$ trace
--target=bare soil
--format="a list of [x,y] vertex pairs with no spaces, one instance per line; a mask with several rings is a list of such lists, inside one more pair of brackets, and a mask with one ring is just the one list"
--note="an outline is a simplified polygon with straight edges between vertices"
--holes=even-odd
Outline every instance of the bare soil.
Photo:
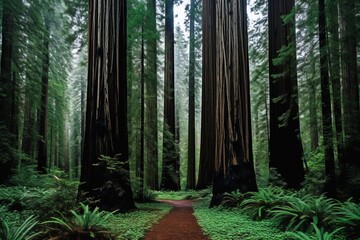
[[172,205],[173,207],[167,215],[166,215],[145,234],[144,240],[206,240],[208,239],[203,233],[197,222],[195,217],[193,215],[192,200],[159,200],[162,202]]

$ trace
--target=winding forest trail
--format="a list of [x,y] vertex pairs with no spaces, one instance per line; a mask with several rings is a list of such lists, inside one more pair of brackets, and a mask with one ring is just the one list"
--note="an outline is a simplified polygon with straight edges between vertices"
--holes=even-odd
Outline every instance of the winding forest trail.
[[148,231],[145,235],[144,240],[206,240],[208,239],[203,233],[197,222],[195,217],[193,215],[192,200],[160,200],[159,201],[172,205],[172,208],[168,214],[166,215]]

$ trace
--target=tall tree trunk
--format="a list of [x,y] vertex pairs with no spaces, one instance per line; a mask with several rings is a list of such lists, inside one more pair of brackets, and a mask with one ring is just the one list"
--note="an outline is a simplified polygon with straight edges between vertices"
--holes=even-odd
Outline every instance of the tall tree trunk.
[[313,64],[311,70],[311,77],[308,78],[309,94],[309,99],[308,97],[309,103],[309,117],[310,121],[309,125],[310,137],[310,147],[311,151],[313,151],[317,149],[319,145],[319,136],[318,121],[317,110],[316,103],[317,105],[316,94],[317,84],[314,82],[316,78],[315,76],[316,72],[316,66],[317,65]]
[[156,18],[156,0],[148,0],[147,4],[149,17],[147,19],[148,24],[147,28],[150,33],[149,38],[147,42],[147,72],[145,76],[148,78],[146,84],[147,82],[147,120],[149,135],[146,142],[147,154],[147,183],[150,188],[154,190],[159,190],[158,171],[158,119],[157,96],[157,43],[158,35],[157,37]]
[[14,142],[11,135],[12,117],[11,115],[12,109],[11,110],[13,96],[12,95],[13,91],[11,90],[16,86],[13,86],[12,77],[12,69],[13,41],[14,22],[12,8],[11,4],[12,0],[3,0],[2,17],[2,34],[1,57],[0,93],[0,132],[2,136],[8,138],[8,140],[2,139],[2,143],[0,143],[0,153],[1,157],[0,164],[0,182],[6,179],[10,173],[13,164],[14,158],[10,149]]
[[257,191],[253,161],[250,108],[249,68],[248,57],[247,13],[246,6],[246,0],[220,0],[216,2],[216,48],[217,52],[216,61],[216,102],[215,117],[216,121],[215,132],[215,174],[213,188],[213,198],[210,206],[219,205],[223,192],[238,190],[242,192],[253,191]]
[[38,172],[44,174],[46,173],[47,159],[47,131],[48,97],[48,91],[49,69],[50,58],[49,53],[49,45],[50,35],[49,20],[45,16],[45,24],[43,44],[43,58],[42,69],[41,90],[40,113],[39,131],[38,150],[38,156],[37,161],[38,159],[37,170]]
[[341,103],[341,93],[340,70],[340,50],[339,27],[339,20],[338,1],[330,1],[327,3],[328,15],[329,16],[327,19],[330,39],[329,37],[330,64],[330,75],[332,91],[333,113],[335,123],[337,154],[337,158],[341,168],[343,169],[344,165],[344,150],[343,125]]
[[324,145],[325,151],[325,165],[326,183],[325,190],[330,197],[335,197],[336,192],[335,177],[335,166],[334,159],[333,142],[332,123],[331,110],[330,87],[330,81],[328,71],[328,59],[326,29],[326,25],[325,4],[324,0],[319,0],[319,35],[320,57],[320,74],[321,82],[322,116],[323,138]]
[[190,0],[190,38],[189,43],[190,41],[189,54],[189,107],[188,130],[188,161],[187,178],[187,182],[186,189],[194,189],[196,184],[195,173],[195,113],[195,55],[195,0]]
[[[88,78],[86,119],[84,145],[82,160],[81,179],[82,183],[79,187],[79,198],[86,196],[98,200],[98,204],[101,209],[126,211],[135,208],[131,189],[128,156],[127,105],[127,80],[126,69],[127,35],[126,30],[127,24],[126,17],[127,1],[108,0],[110,1],[96,0],[89,2],[89,15]],[[111,158],[104,161],[98,161],[102,154]]]
[[360,162],[358,156],[360,156],[360,123],[359,100],[359,85],[357,71],[356,33],[355,5],[355,1],[351,0],[341,0],[340,3],[341,40],[342,46],[342,53],[341,57],[342,63],[343,104],[345,144],[344,146],[345,162],[352,165],[356,165],[360,167]]
[[[270,139],[269,143],[270,161],[269,160],[270,167],[276,168],[287,183],[288,187],[298,189],[301,187],[301,183],[304,179],[303,154],[303,149],[300,134],[298,100],[298,94],[296,66],[295,22],[295,16],[291,17],[291,21],[284,24],[282,16],[292,14],[294,7],[294,0],[269,0],[269,60],[270,90]],[[286,55],[282,59],[278,57],[280,49],[286,50]]]
[[140,74],[140,156],[138,160],[137,158],[137,176],[139,183],[139,189],[138,196],[137,196],[139,200],[143,200],[144,190],[144,159],[145,133],[144,129],[145,121],[145,76],[145,63],[144,65],[145,60],[144,31],[144,25],[143,27],[144,22],[143,21],[141,28],[141,34],[142,32],[141,39],[141,54],[140,58],[141,64],[140,62],[141,67]]
[[197,186],[198,189],[206,188],[212,184],[215,160],[215,85],[216,50],[214,46],[216,46],[216,17],[215,19],[216,9],[215,0],[203,0],[202,26],[203,32],[203,55],[202,60],[203,64],[202,71],[202,101],[201,132],[200,155],[199,170]]
[[359,88],[357,58],[357,44],[356,40],[357,35],[356,26],[356,8],[355,1],[351,0],[339,0],[340,23],[341,61],[341,66],[343,106],[343,121],[344,143],[344,158],[339,179],[339,185],[345,193],[357,199],[360,197],[360,190],[358,182],[356,180],[360,172],[360,163],[359,159],[360,153],[360,121],[359,98]]
[[163,151],[163,163],[161,185],[162,188],[168,190],[180,190],[179,181],[179,172],[177,171],[178,165],[178,157],[175,140],[175,116],[174,71],[174,15],[173,10],[174,4],[174,0],[166,0],[165,3],[165,66],[164,89],[164,118]]

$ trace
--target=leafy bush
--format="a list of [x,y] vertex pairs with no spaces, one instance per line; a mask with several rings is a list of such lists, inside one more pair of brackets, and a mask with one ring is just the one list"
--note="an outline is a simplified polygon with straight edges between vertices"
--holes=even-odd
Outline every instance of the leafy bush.
[[50,224],[59,228],[51,228],[49,233],[52,237],[52,239],[65,240],[80,239],[84,240],[91,239],[113,239],[109,231],[106,230],[106,225],[109,221],[114,212],[99,211],[99,208],[96,207],[94,210],[90,210],[89,206],[81,203],[82,213],[79,213],[73,210],[70,211],[73,216],[72,218],[67,218],[62,215],[61,214],[61,218],[54,217],[50,220],[43,223],[46,224]]
[[3,240],[28,240],[32,239],[41,233],[38,232],[34,233],[32,233],[33,228],[35,227],[38,222],[36,221],[36,217],[32,216],[29,216],[19,227],[9,226],[9,224],[4,220],[0,219],[0,239]]
[[317,198],[313,197],[309,195],[307,195],[302,198],[293,197],[289,198],[290,201],[285,205],[275,207],[271,212],[274,220],[278,223],[280,227],[284,227],[288,230],[300,231],[309,232],[311,229],[313,224],[317,225],[317,227],[322,228],[323,227],[328,228],[331,221],[334,216],[335,207],[339,204],[331,199],[321,196]]
[[9,211],[21,211],[28,210],[35,211],[40,218],[46,219],[54,215],[57,211],[66,212],[76,207],[76,197],[78,182],[71,181],[52,176],[51,180],[48,177],[48,183],[42,187],[0,187],[0,203],[6,206]]
[[220,204],[220,206],[231,208],[239,207],[242,202],[243,201],[245,197],[244,194],[238,191],[232,191],[234,192],[226,193],[224,194]]
[[333,240],[336,233],[337,233],[343,228],[339,228],[329,233],[330,232],[325,231],[323,227],[322,227],[319,229],[317,225],[314,223],[311,224],[315,232],[315,233],[310,235],[300,231],[296,232],[287,232],[287,236],[291,238],[291,239],[304,240]]
[[287,198],[284,194],[283,190],[275,188],[262,188],[257,192],[251,192],[246,194],[246,199],[242,202],[240,206],[244,212],[248,214],[252,219],[262,219],[267,218],[271,210],[277,206],[282,206],[287,204]]
[[360,238],[360,231],[359,233],[360,225],[360,207],[359,205],[348,200],[349,201],[343,202],[345,203],[340,204],[336,207],[335,216],[332,222],[333,223],[338,227],[342,227],[346,230],[344,232],[349,238],[353,239]]

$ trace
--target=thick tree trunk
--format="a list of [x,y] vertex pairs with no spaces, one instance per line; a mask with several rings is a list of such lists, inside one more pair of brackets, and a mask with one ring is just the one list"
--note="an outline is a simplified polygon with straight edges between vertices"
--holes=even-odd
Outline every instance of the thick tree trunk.
[[215,132],[215,174],[213,188],[213,197],[211,206],[220,204],[222,193],[237,190],[244,192],[257,190],[253,161],[250,109],[250,100],[248,50],[247,21],[246,0],[218,0],[216,4],[216,49],[217,53],[216,60],[216,100],[215,117],[216,121]]
[[[98,201],[100,209],[126,211],[135,208],[131,189],[128,156],[127,106],[126,55],[127,50],[126,15],[127,0],[121,1],[111,0],[107,1],[99,0],[89,1],[89,46],[87,102],[84,147],[82,159],[81,179],[82,183],[79,188],[79,198],[86,197],[91,197]],[[111,158],[104,161],[98,159],[103,155]]]
[[203,63],[202,72],[202,99],[201,134],[200,153],[199,172],[198,176],[197,189],[202,189],[212,185],[215,160],[215,77],[216,55],[216,50],[214,46],[216,46],[216,24],[215,19],[216,9],[215,0],[203,0],[202,28],[203,30],[203,55],[202,59]]
[[175,140],[175,112],[174,67],[174,15],[173,10],[174,4],[174,0],[165,0],[165,56],[164,99],[164,118],[163,151],[163,163],[161,184],[161,188],[168,190],[180,190],[179,181],[179,171],[177,171],[178,165],[178,157]]
[[[270,159],[269,166],[277,169],[289,187],[299,189],[304,178],[303,157],[303,149],[300,134],[298,102],[298,93],[296,67],[295,27],[294,16],[289,23],[284,24],[281,16],[290,14],[294,7],[294,0],[269,0],[269,63],[270,85],[270,138],[269,145]],[[281,48],[288,50],[283,59],[276,59]]]

